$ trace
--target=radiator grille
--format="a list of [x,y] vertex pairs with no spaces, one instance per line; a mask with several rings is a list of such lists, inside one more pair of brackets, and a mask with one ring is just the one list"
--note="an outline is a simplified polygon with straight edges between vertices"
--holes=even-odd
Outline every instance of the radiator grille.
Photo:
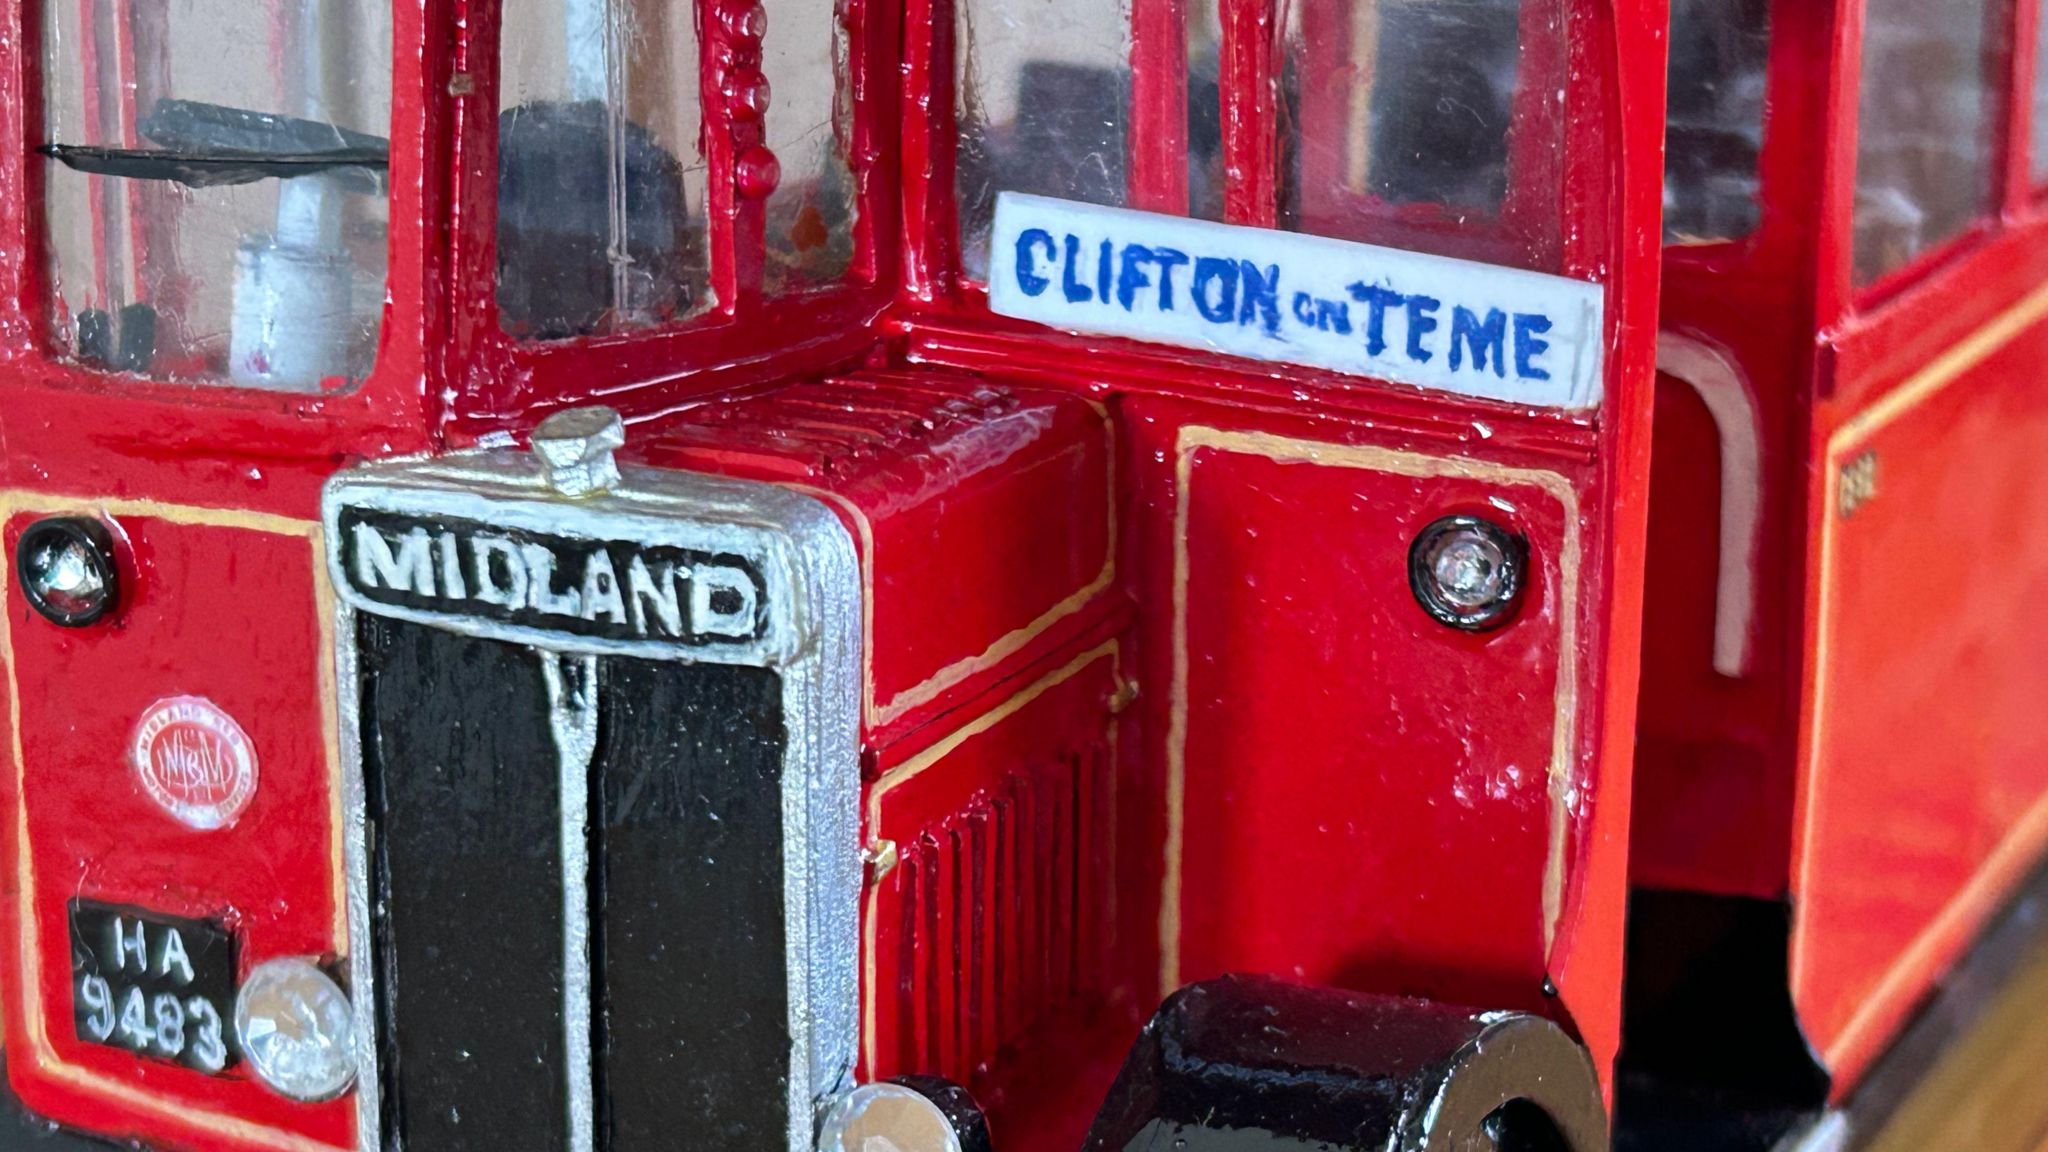
[[1113,786],[1107,745],[1093,744],[1017,773],[902,844],[898,989],[902,1024],[896,1064],[967,1082],[997,1059],[1004,1047],[1095,986],[1113,912]]
[[[781,782],[784,735],[778,678],[771,670],[608,657],[597,666],[597,747],[588,771],[588,834],[570,839],[563,834],[563,794],[539,653],[519,646],[366,615],[360,629],[365,771],[375,837],[375,926],[386,1146],[430,1152],[787,1152],[790,1042],[784,941]],[[587,857],[587,899],[567,903],[562,858],[571,851]],[[564,1044],[569,1013],[586,1012],[594,1044],[582,1062]],[[563,948],[569,932],[589,932],[588,976],[572,981]],[[578,1080],[597,1102],[583,1124],[569,1103]]]

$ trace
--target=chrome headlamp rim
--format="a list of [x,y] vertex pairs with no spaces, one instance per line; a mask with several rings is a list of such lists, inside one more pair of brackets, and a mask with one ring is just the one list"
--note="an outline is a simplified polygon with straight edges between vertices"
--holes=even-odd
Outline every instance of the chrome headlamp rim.
[[939,1077],[903,1076],[892,1079],[861,1084],[841,1093],[825,1108],[819,1124],[817,1152],[860,1152],[878,1135],[900,1152],[991,1152],[986,1118],[966,1088]]
[[[26,599],[39,615],[59,627],[84,628],[104,618],[115,608],[120,596],[120,576],[111,532],[98,520],[81,516],[59,516],[37,520],[24,530],[16,546],[16,572]],[[83,608],[66,607],[52,598],[45,561],[57,550],[67,551],[83,568],[81,575],[90,582],[90,591],[83,594],[88,601]]]
[[[237,1045],[257,1081],[284,1098],[307,1104],[325,1103],[345,1096],[356,1084],[360,1038],[357,1034],[355,1006],[347,993],[323,967],[313,961],[296,957],[284,957],[264,962],[251,971],[236,994],[234,1026]],[[300,994],[311,996],[337,1008],[343,1026],[328,1038],[338,1049],[331,1074],[310,1086],[295,1084],[265,1055],[267,1045],[252,1041],[252,1027],[257,1018],[256,1004],[260,996],[279,993],[295,982],[301,986]]]
[[[1510,622],[1519,610],[1527,581],[1528,543],[1523,536],[1487,518],[1468,514],[1453,514],[1434,520],[1417,533],[1410,547],[1408,570],[1410,588],[1419,606],[1432,618],[1450,628],[1476,633],[1494,630]],[[1445,586],[1436,565],[1446,548],[1462,540],[1486,546],[1497,557],[1493,591],[1481,602],[1464,602]]]

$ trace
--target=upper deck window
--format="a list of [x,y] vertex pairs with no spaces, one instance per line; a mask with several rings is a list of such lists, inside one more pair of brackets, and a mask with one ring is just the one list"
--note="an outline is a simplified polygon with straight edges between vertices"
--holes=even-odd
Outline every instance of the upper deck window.
[[1867,0],[1863,32],[1853,246],[1855,283],[1866,285],[1961,234],[1989,210],[1996,188],[1998,94],[2003,88],[2002,48],[1992,20],[2006,9],[1987,0],[1953,0],[1934,6],[1919,0]]
[[181,380],[217,381],[288,390],[312,390],[365,376],[374,357],[384,294],[391,33],[389,0],[294,0],[254,7],[245,0],[177,0],[169,5],[87,0],[43,5],[41,14],[45,176],[43,235],[50,280],[45,319],[49,342],[64,357],[91,366]]
[[1769,0],[1676,0],[1672,6],[1664,199],[1665,240],[1675,244],[1709,243],[1747,236],[1759,221],[1759,164],[1764,128]]
[[[708,205],[717,192],[704,150],[709,124],[701,98],[702,47],[694,5],[660,0],[551,0],[504,7],[499,120],[498,302],[502,328],[517,337],[547,340],[649,329],[699,315],[720,304],[712,273],[735,233],[710,227]],[[766,30],[760,54],[759,112],[767,146],[779,160],[780,180],[766,202],[760,286],[773,295],[843,282],[854,263],[857,189],[849,157],[852,109],[847,38],[837,0],[765,0]]]

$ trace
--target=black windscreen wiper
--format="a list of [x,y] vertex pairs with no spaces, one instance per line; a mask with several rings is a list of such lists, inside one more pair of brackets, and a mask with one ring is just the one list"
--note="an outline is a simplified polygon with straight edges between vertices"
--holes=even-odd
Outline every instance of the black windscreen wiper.
[[36,151],[78,171],[98,175],[171,181],[195,188],[244,184],[264,179],[326,175],[354,192],[381,193],[389,161],[389,140],[321,122],[194,101],[165,99],[137,126],[141,134],[160,148],[116,148],[53,143],[40,146]]

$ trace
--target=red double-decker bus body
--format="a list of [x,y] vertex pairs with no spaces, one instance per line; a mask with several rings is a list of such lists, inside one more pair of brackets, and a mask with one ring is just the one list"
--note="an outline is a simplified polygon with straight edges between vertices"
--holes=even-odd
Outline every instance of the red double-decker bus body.
[[[1624,979],[1709,956],[1643,928],[1683,901],[1780,926],[1736,939],[1784,998],[1751,997],[1820,1079],[1800,1108],[1838,1107],[2042,854],[2048,782],[2027,712],[2047,561],[2027,465],[2048,408],[2025,367],[2044,330],[2033,112],[2037,3],[1989,4],[1975,45],[1927,50],[1891,2],[1755,0],[1702,33],[1698,5],[1645,0],[759,0],[225,4],[0,2],[0,637],[0,997],[7,1089],[35,1124],[177,1152],[843,1147],[853,1093],[895,1081],[960,1085],[1003,1152],[1107,1145],[1186,989],[1299,987],[1404,1000],[1391,1019],[1545,1022],[1584,1053],[1595,1121],[1623,1095]],[[1911,83],[1978,85],[1978,168],[1883,151],[1925,125],[1869,94],[1873,59]],[[1946,169],[1986,182],[1951,227],[1936,185]],[[1656,1015],[1629,1007],[1629,1046],[1655,1081]],[[1348,1069],[1383,1055],[1340,1028]]]

